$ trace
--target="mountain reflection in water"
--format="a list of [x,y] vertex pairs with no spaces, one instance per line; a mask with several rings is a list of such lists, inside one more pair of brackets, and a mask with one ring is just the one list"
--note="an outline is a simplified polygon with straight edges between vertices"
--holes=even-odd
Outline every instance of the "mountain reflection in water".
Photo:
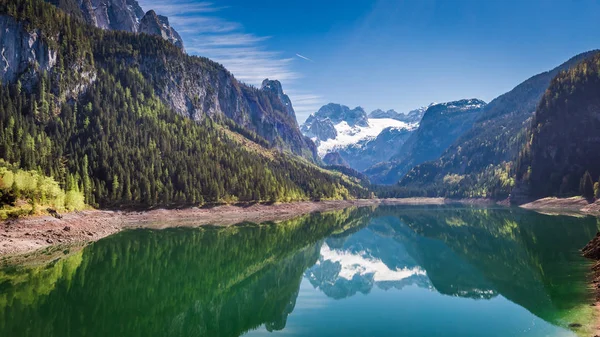
[[[555,336],[584,335],[589,332],[592,312],[585,276],[589,264],[578,255],[578,250],[595,235],[598,226],[595,219],[548,216],[516,209],[396,207],[354,209],[304,216],[277,224],[246,224],[225,228],[178,228],[163,230],[135,230],[123,232],[92,244],[81,251],[44,266],[6,268],[0,271],[0,336],[237,336],[281,331],[293,335],[417,336],[444,335],[456,336],[499,335]],[[489,314],[486,321],[462,324],[460,320],[476,314]],[[574,321],[585,325],[580,328],[567,328]],[[430,311],[431,315],[421,314],[421,309]],[[405,320],[414,324],[399,324]]]

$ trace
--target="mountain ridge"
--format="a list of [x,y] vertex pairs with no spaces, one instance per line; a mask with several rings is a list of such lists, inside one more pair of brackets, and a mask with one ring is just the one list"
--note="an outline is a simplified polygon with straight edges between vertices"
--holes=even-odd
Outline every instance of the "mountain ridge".
[[478,99],[463,99],[461,100],[432,105],[426,110],[418,128],[402,146],[395,155],[391,157],[390,162],[378,163],[364,172],[374,183],[389,184],[395,184],[413,167],[424,162],[437,158],[448,146],[469,129],[486,103]]
[[427,190],[429,194],[462,197],[490,197],[500,199],[506,199],[514,185],[514,178],[511,173],[514,169],[513,165],[523,145],[528,121],[553,78],[562,70],[567,69],[597,52],[593,50],[577,55],[548,71],[533,76],[493,100],[486,106],[473,127],[458,139],[437,160],[416,166],[400,181],[400,186],[409,189]]

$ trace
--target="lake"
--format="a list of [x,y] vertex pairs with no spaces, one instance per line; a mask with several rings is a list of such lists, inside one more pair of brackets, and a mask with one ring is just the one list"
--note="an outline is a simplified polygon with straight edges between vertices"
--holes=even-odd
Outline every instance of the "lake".
[[0,336],[128,336],[492,336],[591,336],[595,314],[587,279],[590,262],[579,256],[579,251],[598,231],[598,221],[591,217],[549,216],[514,208],[428,207],[381,206],[307,215],[279,223],[244,224],[228,227],[175,228],[162,230],[140,229],[125,231],[76,250],[65,250],[64,257],[45,265],[4,267],[0,272]]

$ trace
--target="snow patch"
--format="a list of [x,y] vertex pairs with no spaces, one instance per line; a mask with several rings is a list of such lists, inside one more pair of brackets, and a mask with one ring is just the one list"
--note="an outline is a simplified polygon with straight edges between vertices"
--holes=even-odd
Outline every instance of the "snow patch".
[[326,141],[320,141],[318,147],[318,153],[320,157],[324,157],[328,153],[341,148],[356,144],[364,140],[368,140],[376,138],[383,130],[389,127],[411,130],[415,129],[418,125],[417,123],[411,124],[393,119],[387,118],[368,118],[368,126],[350,126],[347,122],[343,121],[335,125],[334,126],[338,134],[335,139],[329,139]]
[[355,254],[345,251],[332,249],[325,243],[321,249],[321,256],[323,260],[340,263],[341,269],[338,276],[345,279],[350,280],[357,274],[360,275],[372,274],[374,282],[399,281],[415,275],[426,275],[425,271],[418,267],[413,268],[391,269],[379,259],[368,257],[366,253],[362,252]]

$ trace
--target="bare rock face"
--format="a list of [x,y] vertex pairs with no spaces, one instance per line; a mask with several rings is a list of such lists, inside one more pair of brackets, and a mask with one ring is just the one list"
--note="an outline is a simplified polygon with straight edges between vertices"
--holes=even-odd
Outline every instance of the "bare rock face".
[[141,33],[145,33],[151,35],[159,36],[168,41],[172,43],[176,46],[183,50],[184,50],[183,42],[181,37],[170,25],[167,17],[155,14],[154,10],[149,10],[143,17],[140,22],[139,31]]
[[[16,22],[11,16],[1,15],[0,18],[0,78],[3,83],[12,83],[19,79],[24,79],[35,76],[34,68],[38,73],[51,70],[55,65],[57,61],[57,52],[49,49],[47,45],[42,42],[39,30],[27,31],[22,22]],[[29,83],[21,83],[26,86]]]
[[144,16],[144,12],[136,0],[80,0],[79,6],[85,20],[89,23],[99,28],[111,30],[119,30],[133,32],[138,32],[141,18]]
[[[45,41],[50,40],[58,41],[59,37],[43,35],[39,29],[27,29],[25,22],[17,22],[13,17],[6,15],[0,15],[0,81],[4,84],[19,82],[23,90],[32,91],[39,83],[40,74],[47,73],[51,75],[56,75],[55,70],[57,63],[57,50],[51,49]],[[67,66],[78,71],[79,79],[76,83],[71,83],[69,87],[63,88],[62,96],[57,99],[64,100],[76,97],[87,89],[90,84],[96,80],[96,73],[87,59],[71,60]]]
[[295,112],[293,108],[292,103],[288,95],[286,95],[283,91],[281,83],[277,80],[273,80],[265,79],[262,83],[261,90],[273,93],[275,95],[282,101],[285,106],[286,113],[296,121],[296,117]]

